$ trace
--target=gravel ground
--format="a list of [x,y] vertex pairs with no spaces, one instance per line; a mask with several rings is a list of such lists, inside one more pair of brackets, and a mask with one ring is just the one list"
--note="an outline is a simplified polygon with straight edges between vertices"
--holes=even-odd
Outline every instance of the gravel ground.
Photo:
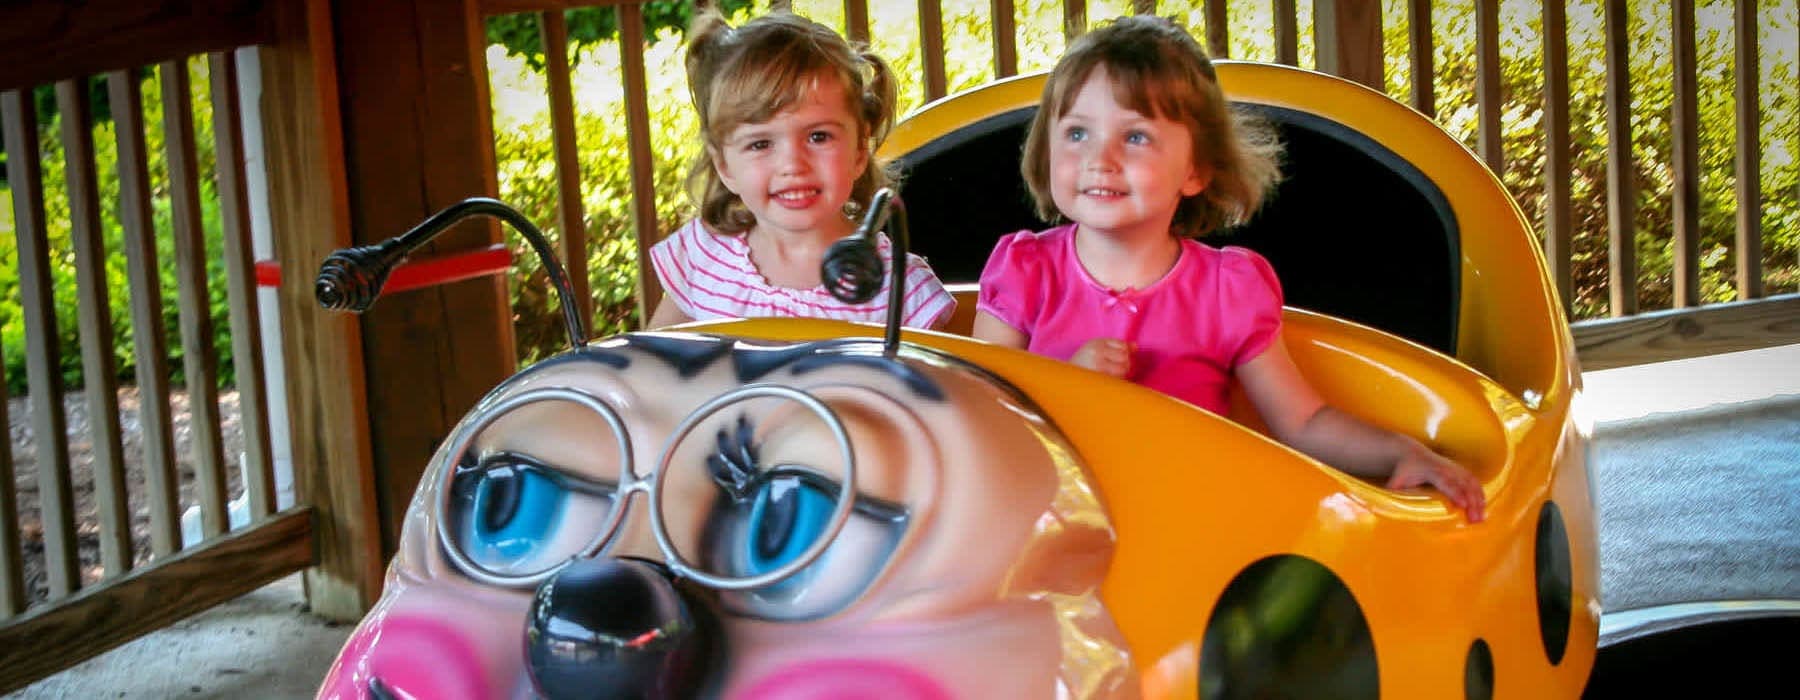
[[[34,604],[48,597],[44,561],[44,529],[40,514],[37,439],[32,426],[28,397],[11,397],[8,401],[9,434],[23,548],[25,580]],[[64,395],[78,553],[83,586],[99,581],[103,573],[100,559],[98,510],[93,478],[93,447],[86,395],[77,390]],[[118,391],[123,459],[130,505],[134,568],[150,561],[150,513],[146,495],[143,435],[138,390],[133,386]],[[178,513],[197,503],[191,419],[186,392],[174,392],[170,397],[179,488]],[[220,429],[228,474],[228,499],[239,494],[242,482],[238,466],[243,443],[236,391],[220,395]]]

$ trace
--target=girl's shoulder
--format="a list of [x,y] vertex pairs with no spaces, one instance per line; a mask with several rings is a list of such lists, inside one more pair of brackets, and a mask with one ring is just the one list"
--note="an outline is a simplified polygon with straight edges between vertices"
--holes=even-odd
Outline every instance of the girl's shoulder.
[[990,258],[990,264],[995,261],[1003,261],[1009,266],[1033,266],[1053,263],[1065,248],[1075,229],[1074,223],[1040,231],[1023,230],[1000,237]]
[[1280,281],[1271,264],[1262,255],[1250,249],[1237,246],[1214,247],[1192,239],[1183,239],[1184,253],[1196,262],[1189,272],[1189,279],[1196,281],[1205,280],[1209,286],[1214,285],[1225,297],[1269,296],[1279,300],[1282,296]]

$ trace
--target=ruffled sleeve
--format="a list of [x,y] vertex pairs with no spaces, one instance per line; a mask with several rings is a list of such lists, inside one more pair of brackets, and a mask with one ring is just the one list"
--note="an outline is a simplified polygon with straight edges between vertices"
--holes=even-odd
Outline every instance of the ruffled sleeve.
[[939,279],[924,258],[915,254],[908,254],[907,284],[904,314],[904,326],[933,329],[941,328],[953,316],[956,306],[956,300]]
[[650,251],[652,265],[663,291],[687,317],[696,319],[704,317],[694,307],[690,294],[691,290],[688,273],[694,266],[690,256],[693,246],[693,236],[700,231],[698,221],[693,221],[679,228],[675,232],[653,245]]
[[1234,319],[1228,334],[1236,340],[1225,347],[1231,348],[1231,364],[1234,368],[1259,356],[1279,334],[1282,322],[1282,308],[1284,301],[1279,279],[1265,258],[1247,248],[1227,247],[1222,250],[1218,272],[1220,317]]
[[1047,252],[1039,237],[1028,230],[1000,237],[980,276],[977,300],[977,310],[991,315],[1028,336],[1033,333],[1043,299],[1040,280],[1045,265]]

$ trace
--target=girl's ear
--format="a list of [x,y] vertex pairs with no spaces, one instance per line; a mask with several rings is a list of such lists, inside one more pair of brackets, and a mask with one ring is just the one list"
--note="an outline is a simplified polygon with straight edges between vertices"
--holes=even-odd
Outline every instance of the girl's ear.
[[1180,190],[1183,197],[1190,197],[1201,193],[1209,186],[1213,178],[1214,170],[1210,164],[1198,164],[1194,168]]

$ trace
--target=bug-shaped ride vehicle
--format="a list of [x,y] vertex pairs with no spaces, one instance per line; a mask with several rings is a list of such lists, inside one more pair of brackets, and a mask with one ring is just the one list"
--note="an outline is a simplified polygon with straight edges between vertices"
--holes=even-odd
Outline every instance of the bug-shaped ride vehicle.
[[[1384,96],[1338,78],[1272,65],[1219,62],[1218,76],[1228,98],[1277,125],[1288,148],[1283,184],[1263,212],[1227,238],[1268,256],[1286,287],[1285,338],[1299,366],[1330,403],[1382,427],[1410,434],[1466,465],[1483,481],[1487,521],[1471,525],[1435,491],[1395,492],[1334,470],[1269,439],[1240,401],[1223,417],[1121,380],[951,334],[800,318],[701,323],[586,342],[581,320],[564,304],[573,348],[521,371],[488,393],[444,442],[421,479],[381,599],[350,638],[319,691],[325,698],[656,697],[1408,697],[1577,696],[1594,664],[1600,610],[1595,518],[1572,337],[1529,225],[1491,171],[1431,121]],[[905,207],[881,193],[857,233],[828,255],[825,277],[848,296],[904,293],[871,252],[882,223],[903,253],[909,222],[946,278],[971,277],[994,240],[942,231],[1006,232],[1038,225],[1023,202],[998,204],[990,193],[1020,188],[1014,162],[1044,76],[1010,79],[931,105],[898,126],[883,150],[906,165]],[[494,201],[470,199],[383,246],[334,255],[320,279],[321,301],[367,306],[388,268],[430,235],[468,214],[495,215],[532,234],[531,222]],[[965,289],[956,331],[974,309]]]

